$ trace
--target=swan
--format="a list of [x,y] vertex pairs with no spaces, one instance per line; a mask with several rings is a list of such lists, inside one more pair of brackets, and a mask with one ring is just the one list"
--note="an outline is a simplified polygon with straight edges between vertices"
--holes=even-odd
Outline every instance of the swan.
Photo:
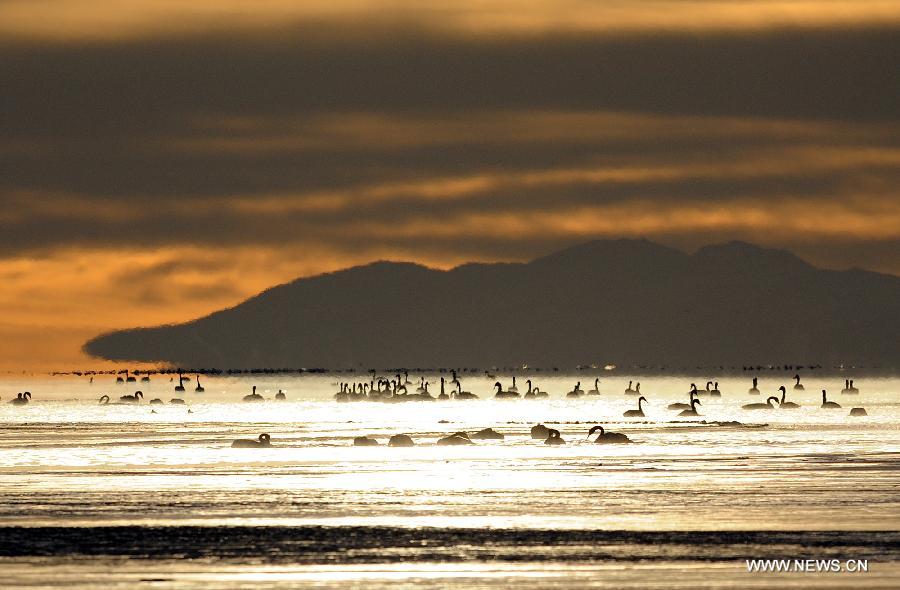
[[120,375],[117,375],[116,379],[116,383],[119,384],[124,384],[125,381],[124,380]]
[[143,383],[148,383],[150,382],[150,378],[149,375],[145,374],[145,375],[141,377],[140,381]]
[[108,395],[104,395],[99,398],[98,404],[103,405],[108,405],[110,401],[110,397]]
[[7,403],[14,405],[24,405],[28,404],[32,396],[30,392],[26,392],[22,393],[18,393],[16,398],[12,399]]
[[853,380],[845,380],[845,386],[841,393],[844,394],[858,394],[859,390],[853,386]]
[[456,370],[451,370],[451,372],[452,378],[450,382],[451,386],[456,386],[460,384],[457,374]]
[[754,377],[752,381],[752,386],[748,391],[748,393],[756,395],[760,394],[760,392],[757,386],[758,382],[758,378]]
[[536,398],[543,398],[541,399],[549,398],[549,393],[541,390],[539,387],[535,387],[533,391],[535,399]]
[[276,400],[282,401],[286,400],[286,395],[284,391],[280,389],[279,390],[276,394],[275,397]]
[[794,402],[785,401],[786,395],[786,389],[783,385],[779,389],[781,392],[781,398],[779,406],[780,409],[795,409],[800,408],[800,405]]
[[568,392],[566,395],[567,398],[575,398],[583,396],[585,392],[580,388],[582,382],[578,381],[572,391]]
[[259,394],[256,393],[257,386],[253,385],[252,388],[252,393],[244,396],[242,398],[244,402],[254,402],[263,401],[264,398]]
[[538,424],[533,426],[530,431],[532,439],[546,439],[549,435],[549,428],[542,424]]
[[183,383],[183,378],[181,372],[178,373],[179,378],[179,382],[177,386],[175,386],[175,391],[185,391],[185,389]]
[[695,399],[696,393],[695,391],[691,391],[689,397],[689,403],[681,403],[681,402],[669,404],[666,409],[673,410],[683,410],[690,409],[692,406],[691,402]]
[[120,396],[119,401],[125,403],[139,403],[139,399],[143,399],[143,394],[141,391],[137,391],[132,395]]
[[459,432],[439,439],[436,444],[440,446],[451,446],[472,445],[474,444],[465,432]]
[[640,396],[637,401],[638,401],[638,409],[626,410],[623,414],[624,417],[644,417],[645,415],[643,411],[641,406],[642,402],[648,402],[644,396]]
[[710,395],[716,397],[720,397],[721,395],[721,391],[720,391],[718,386],[718,382],[717,381],[713,383],[713,389],[710,391]]
[[197,384],[194,391],[198,393],[206,392],[205,391],[205,390],[200,383],[199,379],[199,375],[197,375],[196,378]]
[[588,395],[600,395],[599,386],[599,378],[595,378],[594,387],[594,388],[588,391]]
[[173,398],[168,402],[172,405],[183,405],[185,404],[185,400],[180,398]]
[[359,436],[354,438],[353,446],[379,446],[378,441],[372,438],[365,436]]
[[497,390],[495,394],[495,398],[518,398],[519,394],[516,392],[507,391],[503,391],[501,383],[497,381],[494,386]]
[[164,402],[159,398],[153,398],[155,399],[151,399],[149,403],[151,405],[162,405]]
[[419,386],[417,386],[416,391],[416,393],[420,394],[426,392],[428,383],[426,382],[424,377],[421,377]]
[[771,396],[767,398],[766,403],[756,403],[746,404],[742,406],[742,409],[747,410],[761,410],[774,409],[772,402],[778,403],[778,397]]
[[602,426],[597,425],[589,429],[588,438],[599,430],[600,434],[593,442],[597,444],[606,444],[629,443],[633,442],[624,434],[612,432],[606,432]]
[[841,408],[841,405],[835,402],[827,401],[826,390],[822,389],[822,403],[821,408],[826,409],[837,409]]
[[389,441],[388,446],[393,447],[411,447],[416,445],[412,438],[405,434],[398,434],[390,437]]
[[861,407],[856,407],[852,408],[849,415],[852,416],[867,416],[867,412],[865,408]]
[[450,396],[446,393],[445,392],[445,378],[441,376],[440,385],[440,394],[438,395],[438,399],[441,400],[445,400],[449,399]]
[[[710,386],[711,386],[713,382],[709,380],[706,384],[706,385],[704,390],[698,390],[697,393],[699,395],[710,395],[711,391]],[[695,388],[696,387],[694,384],[690,384]]]
[[691,394],[699,396],[700,393],[695,383],[691,383],[690,386],[689,394]]
[[795,390],[805,390],[805,388],[800,382],[800,378],[799,374],[795,374],[794,378],[795,380],[795,384],[793,388]]
[[633,389],[632,386],[633,381],[630,380],[627,389],[625,390],[625,394],[636,394],[638,390]]
[[136,380],[134,376],[130,375],[129,376],[129,372],[126,368],[125,373],[126,377],[125,381],[128,382],[135,382]]
[[508,391],[518,393],[518,389],[516,383],[516,378],[514,375],[512,378],[512,386],[508,387]]
[[525,381],[528,387],[526,393],[522,396],[526,399],[532,399],[536,396],[533,390],[532,380],[529,379]]
[[691,399],[691,407],[680,412],[677,416],[700,416],[696,409],[696,405],[702,405],[698,398],[695,397]]
[[504,435],[496,431],[491,428],[486,428],[477,432],[471,436],[471,439],[478,440],[504,440]]
[[258,440],[246,439],[237,439],[232,442],[231,447],[234,448],[256,448],[271,447],[271,438],[269,434],[264,433],[259,435]]
[[479,397],[471,392],[465,391],[462,390],[461,382],[457,381],[457,390],[453,394],[453,399],[476,399]]
[[561,438],[561,434],[558,430],[554,429],[548,429],[548,436],[544,442],[545,445],[564,445],[565,441]]

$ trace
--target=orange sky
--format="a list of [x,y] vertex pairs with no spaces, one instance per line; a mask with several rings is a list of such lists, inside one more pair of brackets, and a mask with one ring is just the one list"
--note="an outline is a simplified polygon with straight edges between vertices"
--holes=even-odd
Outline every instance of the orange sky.
[[900,113],[895,65],[886,53],[900,40],[900,9],[894,1],[832,1],[436,2],[253,2],[129,2],[23,0],[0,2],[0,74],[10,82],[0,102],[0,270],[0,370],[50,370],[106,366],[80,353],[81,343],[98,333],[118,328],[182,321],[229,306],[275,283],[378,259],[406,259],[445,269],[465,261],[525,260],[566,245],[599,237],[641,236],[687,249],[732,238],[792,249],[813,263],[830,268],[862,267],[900,275]]

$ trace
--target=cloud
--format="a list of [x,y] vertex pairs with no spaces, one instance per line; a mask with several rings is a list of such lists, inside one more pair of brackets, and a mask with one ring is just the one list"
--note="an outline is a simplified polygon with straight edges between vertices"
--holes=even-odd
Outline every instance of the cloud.
[[900,174],[900,79],[891,60],[900,39],[900,15],[886,2],[678,1],[677,9],[659,10],[659,3],[523,2],[512,11],[498,3],[327,2],[257,2],[249,18],[243,2],[164,2],[104,3],[0,0],[0,278],[6,284],[0,303],[16,319],[4,327],[39,355],[39,333],[70,341],[75,333],[188,319],[237,302],[272,284],[381,258],[409,259],[444,268],[470,260],[523,260],[593,237],[644,236],[684,248],[734,238],[794,249],[819,265],[862,266],[900,273],[900,207],[895,193]]
[[591,2],[584,0],[521,0],[512,11],[508,2],[475,0],[440,0],[424,3],[412,1],[310,0],[301,3],[284,0],[258,0],[250,7],[242,0],[195,0],[188,4],[171,0],[133,0],[127,3],[98,0],[3,0],[0,4],[0,35],[65,42],[103,41],[161,37],[170,38],[227,31],[236,34],[264,35],[306,22],[345,27],[361,32],[401,26],[460,35],[532,35],[558,31],[581,32],[668,30],[740,30],[792,26],[816,27],[853,26],[900,21],[895,4],[889,0],[679,0],[662,4],[657,0],[632,0],[628,2]]

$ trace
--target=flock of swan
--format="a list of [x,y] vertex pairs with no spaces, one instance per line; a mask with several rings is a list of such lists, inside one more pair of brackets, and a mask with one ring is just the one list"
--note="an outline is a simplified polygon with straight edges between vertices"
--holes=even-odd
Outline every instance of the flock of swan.
[[[410,391],[413,384],[408,377],[408,373],[396,374],[394,379],[374,378],[368,383],[340,383],[340,390],[333,396],[337,402],[377,401],[392,402],[479,399],[477,395],[464,391],[455,371],[452,371],[451,390],[447,392],[447,382],[444,377],[440,378],[440,393],[435,397],[429,391],[430,382],[421,376],[414,392]],[[679,416],[700,416],[697,407],[701,405],[700,396],[723,397],[717,381],[708,381],[703,389],[699,389],[695,383],[690,384],[688,403],[673,403],[666,407],[670,410],[680,410]],[[526,381],[527,391],[520,393],[514,375],[512,383],[506,390],[498,380],[493,386],[495,399],[531,399],[550,398],[549,393],[535,386],[530,379]],[[801,408],[798,403],[786,400],[786,387],[782,386],[778,390],[781,395],[768,397],[765,403],[753,403],[741,405],[742,410],[789,409]],[[632,380],[624,391],[625,395],[637,395],[638,408],[625,411],[623,417],[645,417],[642,403],[650,403],[641,393],[640,383]],[[579,380],[565,395],[566,398],[579,398],[583,396],[602,396],[599,386],[600,378],[595,378],[592,390],[584,391]],[[840,409],[841,405],[827,400],[827,390],[822,390],[822,409]],[[859,390],[854,385],[852,380],[846,380],[841,394],[858,394]],[[758,380],[755,376],[747,393],[759,396]],[[866,409],[854,406],[849,414],[853,416],[866,415]],[[805,389],[798,375],[794,375],[794,390],[801,391]],[[254,401],[245,397],[244,401]]]
[[[388,402],[479,399],[477,395],[464,390],[455,371],[451,371],[452,379],[448,382],[441,376],[439,394],[435,398],[429,391],[429,382],[422,376],[414,390],[406,372],[396,374],[394,379],[372,377],[369,383],[342,383],[334,397],[338,402],[361,401],[384,401]],[[723,397],[717,381],[708,381],[703,390],[691,382],[687,402],[668,403],[666,410],[678,412],[678,417],[699,417],[698,406],[702,406],[701,397]],[[530,379],[526,380],[527,390],[520,393],[514,375],[511,385],[505,389],[499,380],[493,386],[495,399],[532,399],[549,398],[549,393],[535,386]],[[505,436],[489,427],[470,435],[465,432],[458,432],[438,439],[436,444],[441,446],[472,445],[477,440],[503,440]],[[787,387],[781,386],[777,391],[781,394],[767,397],[766,401],[743,404],[740,408],[745,411],[799,409],[799,403],[787,400]],[[644,404],[650,402],[641,392],[639,382],[629,381],[623,394],[637,397],[637,407],[623,412],[625,418],[645,418]],[[531,438],[541,440],[548,445],[566,444],[559,431],[538,423],[531,430]],[[594,442],[600,444],[633,442],[625,434],[606,431],[602,425],[596,425],[589,430],[588,438],[599,432]],[[101,405],[138,405],[145,399],[141,391],[119,396],[118,401],[112,401],[108,394],[98,398]],[[235,448],[263,448],[272,446],[270,435],[263,433],[256,439],[237,439],[231,445]],[[565,395],[566,399],[585,396],[601,396],[600,379],[595,378],[592,389],[584,391],[579,380]],[[408,434],[397,434],[390,437],[387,446],[408,447],[417,445]],[[375,438],[360,435],[354,439],[353,446],[375,446],[380,444]],[[267,401],[253,385],[251,393],[242,396],[242,401],[251,403]],[[20,393],[7,403],[15,405],[27,405],[33,397],[28,391]],[[820,408],[827,410],[841,409],[842,405],[827,399],[827,391],[823,389]],[[841,394],[855,395],[860,393],[852,380],[845,380]],[[867,410],[861,406],[851,407],[849,416],[867,416]],[[747,394],[759,396],[758,381],[755,376]],[[186,380],[180,372],[175,392],[184,392]],[[125,377],[117,376],[117,383],[135,382],[136,378],[125,371]],[[795,375],[793,389],[800,392],[805,389],[799,375]],[[185,399],[173,396],[168,403],[174,405],[185,405]],[[205,391],[197,375],[194,391],[199,394]],[[280,389],[273,400],[286,401],[286,394]],[[160,397],[149,400],[149,405],[159,405],[165,403]],[[141,382],[149,382],[149,376],[143,376]]]
[[[340,402],[355,401],[417,401],[478,398],[473,394],[464,391],[454,371],[451,382],[455,390],[447,394],[445,378],[441,378],[439,397],[435,398],[428,391],[429,382],[422,376],[414,393],[410,393],[408,375],[396,375],[394,379],[373,379],[370,383],[356,384],[342,383],[335,399]],[[678,411],[678,417],[696,417],[701,415],[696,408],[702,404],[700,396],[723,397],[717,382],[708,380],[704,389],[699,389],[695,383],[691,383],[687,403],[679,402],[668,404],[667,410]],[[438,439],[436,444],[440,446],[472,445],[477,440],[503,440],[505,436],[489,427],[470,435],[465,432],[457,432]],[[494,384],[494,398],[499,399],[525,399],[546,398],[550,395],[534,386],[530,379],[526,381],[528,388],[524,395],[519,393],[514,376],[511,385],[505,390],[499,381]],[[800,404],[786,399],[787,389],[782,385],[778,390],[781,395],[768,397],[764,403],[742,404],[741,409],[747,411],[800,409]],[[618,444],[634,442],[626,434],[606,431],[602,425],[595,425],[588,432],[588,438],[599,432],[594,442],[598,444]],[[547,445],[566,445],[559,430],[538,424],[531,428],[531,438],[542,440]],[[626,418],[645,418],[643,404],[650,402],[640,393],[640,384],[630,381],[624,393],[628,395],[638,395],[636,409],[628,409],[622,415]],[[267,434],[261,434],[258,440],[240,439],[233,442],[233,447],[250,448],[271,447],[271,437]],[[571,398],[586,395],[601,395],[598,377],[592,390],[582,391],[580,380],[564,397]],[[408,434],[397,434],[390,437],[386,445],[393,447],[409,447],[417,445]],[[353,446],[377,446],[382,443],[370,436],[357,436],[353,442]],[[821,410],[841,409],[841,405],[827,399],[827,392],[823,388]],[[841,394],[859,394],[852,380],[846,380]],[[852,407],[849,416],[867,416],[867,411],[862,407]],[[759,396],[758,379],[754,378],[747,394]],[[794,391],[801,391],[806,388],[800,383],[800,375],[795,375]],[[459,396],[460,392],[467,394],[465,398]]]
[[[471,435],[466,432],[461,431],[440,438],[434,443],[438,446],[453,446],[474,445],[476,440],[505,440],[505,435],[491,428],[485,428]],[[621,433],[606,431],[602,425],[596,425],[588,430],[587,438],[591,438],[596,432],[600,434],[592,441],[596,444],[620,444],[633,442],[629,437]],[[553,428],[549,428],[543,424],[537,424],[530,429],[531,439],[543,440],[544,445],[562,445],[566,444],[559,430]],[[267,448],[272,447],[270,434],[263,433],[256,439],[236,439],[231,443],[231,448]],[[394,447],[415,447],[416,443],[411,436],[404,434],[395,434],[390,437],[387,446]],[[381,444],[376,438],[368,436],[358,436],[353,439],[353,446],[380,446]]]

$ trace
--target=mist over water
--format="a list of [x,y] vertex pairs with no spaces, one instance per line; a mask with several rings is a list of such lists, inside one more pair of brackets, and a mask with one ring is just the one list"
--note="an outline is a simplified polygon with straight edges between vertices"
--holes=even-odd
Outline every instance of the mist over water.
[[[461,374],[464,388],[481,396],[479,400],[393,403],[333,401],[345,374],[201,377],[206,392],[176,392],[167,375],[154,375],[150,383],[115,384],[113,377],[4,377],[0,384],[0,561],[18,585],[49,583],[64,572],[78,572],[79,587],[137,584],[143,578],[163,578],[174,587],[239,587],[314,580],[339,587],[358,582],[379,588],[402,581],[424,585],[503,585],[538,578],[550,588],[572,575],[590,585],[673,587],[711,576],[730,586],[750,583],[742,558],[870,557],[876,571],[853,579],[855,585],[877,587],[898,574],[900,515],[900,379],[888,376],[855,378],[860,395],[840,395],[844,377],[804,375],[805,391],[794,391],[789,374],[760,374],[760,395],[749,395],[750,377],[609,375],[602,373],[529,375],[552,399],[499,401],[492,399],[493,378]],[[701,396],[700,418],[684,418],[665,406],[686,400],[691,380],[702,389],[708,379],[718,380],[722,398]],[[506,437],[460,448],[435,446],[437,438],[462,430],[472,433],[489,426]],[[742,411],[741,404],[765,401],[782,384],[799,409]],[[594,423],[629,436],[635,445],[596,445],[586,435]],[[560,430],[567,445],[550,447],[530,438],[530,427],[539,422]],[[623,394],[629,379],[641,381],[645,418],[623,418],[623,411],[637,407],[637,396]],[[232,449],[235,438],[254,438],[263,431],[272,435],[272,449]],[[98,405],[103,393],[115,400],[138,389],[145,394],[141,405]],[[564,397],[577,381],[590,390],[599,376],[601,396]],[[391,434],[409,434],[419,445],[409,449],[384,447]],[[4,403],[24,389],[35,395],[27,406]],[[254,384],[268,401],[255,404],[241,402]],[[383,446],[353,447],[354,436],[374,436]],[[184,398],[187,405],[147,405],[150,399]],[[822,388],[842,409],[820,409]],[[778,585],[809,584],[810,578],[780,576]],[[430,392],[438,394],[440,375],[430,374]],[[868,417],[849,417],[854,406],[866,407]],[[279,389],[286,391],[287,401],[272,400]],[[99,575],[115,562],[115,577]],[[619,566],[637,567],[631,578]],[[507,387],[511,376],[497,375]]]

